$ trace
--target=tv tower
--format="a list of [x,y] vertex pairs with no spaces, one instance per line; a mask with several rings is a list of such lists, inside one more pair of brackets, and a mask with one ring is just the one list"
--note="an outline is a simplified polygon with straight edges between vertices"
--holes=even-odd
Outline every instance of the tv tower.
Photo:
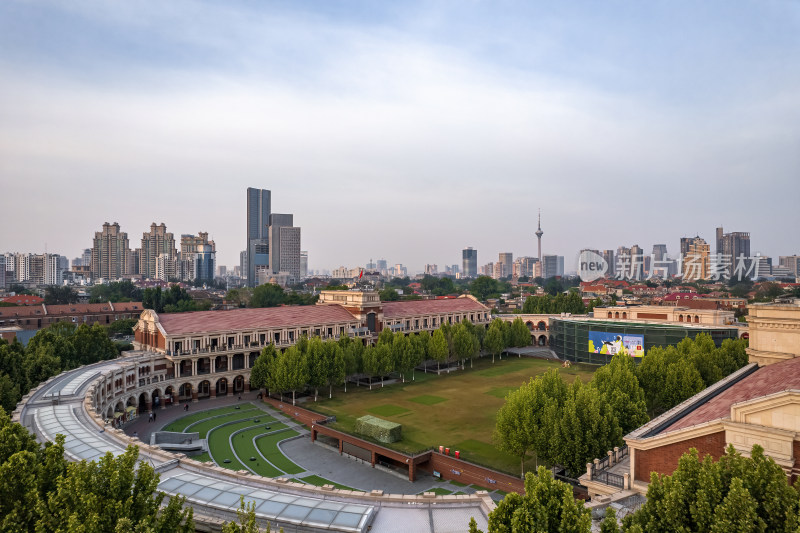
[[541,227],[541,211],[539,208],[538,223],[538,228],[535,234],[538,240],[538,261],[541,266],[542,258],[541,239],[543,234]]

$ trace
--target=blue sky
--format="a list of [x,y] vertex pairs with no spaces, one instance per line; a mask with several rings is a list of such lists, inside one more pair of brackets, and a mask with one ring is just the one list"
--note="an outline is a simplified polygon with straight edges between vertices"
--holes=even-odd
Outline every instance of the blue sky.
[[536,210],[542,208],[545,252],[575,257],[580,247],[609,248],[665,242],[673,253],[681,236],[699,234],[712,242],[715,227],[752,232],[752,250],[775,256],[800,253],[797,205],[800,161],[800,3],[794,2],[186,2],[0,2],[0,169],[3,218],[26,223],[2,226],[1,251],[51,251],[75,257],[105,221],[119,221],[135,245],[152,221],[164,222],[175,235],[208,231],[217,243],[219,264],[235,265],[245,240],[245,187],[271,188],[274,212],[294,212],[312,268],[354,266],[379,257],[420,270],[425,263],[458,264],[462,247],[477,247],[480,264],[495,260],[498,252],[534,255]]

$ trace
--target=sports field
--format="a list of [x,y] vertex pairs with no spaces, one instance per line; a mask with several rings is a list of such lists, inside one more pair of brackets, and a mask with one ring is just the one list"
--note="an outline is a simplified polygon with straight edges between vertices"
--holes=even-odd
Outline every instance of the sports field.
[[[356,418],[369,414],[402,424],[402,441],[387,446],[402,451],[412,453],[442,445],[461,452],[462,458],[513,474],[519,475],[519,459],[497,450],[492,441],[496,413],[502,405],[508,392],[517,388],[534,376],[555,368],[571,383],[578,375],[585,383],[589,380],[596,367],[588,365],[574,365],[569,368],[561,368],[560,363],[540,359],[511,357],[492,363],[490,358],[477,359],[473,368],[439,375],[416,372],[416,381],[389,385],[382,387],[373,385],[372,392],[366,387],[348,386],[348,392],[337,391],[332,399],[322,398],[305,402],[304,407],[329,415],[335,415],[338,421],[332,427],[352,433]],[[526,470],[535,468],[535,457],[526,462]]]

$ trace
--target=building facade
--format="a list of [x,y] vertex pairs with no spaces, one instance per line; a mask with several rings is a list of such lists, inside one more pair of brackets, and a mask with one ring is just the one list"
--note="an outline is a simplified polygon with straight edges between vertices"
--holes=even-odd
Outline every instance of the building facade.
[[146,279],[166,279],[157,275],[157,263],[162,256],[167,256],[161,259],[163,270],[169,270],[173,277],[175,277],[176,271],[174,264],[177,258],[176,244],[173,233],[168,232],[164,223],[157,225],[153,221],[149,232],[143,233],[141,245],[139,273]]
[[246,258],[247,262],[246,277],[248,286],[257,286],[257,275],[259,271],[267,272],[269,268],[269,227],[271,211],[271,191],[265,189],[247,188],[247,237]]
[[101,231],[95,233],[92,250],[91,266],[92,278],[98,279],[117,280],[130,272],[128,262],[130,248],[127,233],[121,231],[120,226],[117,222],[110,224],[105,222]]
[[477,251],[471,247],[462,250],[462,277],[469,278],[477,277],[478,274]]

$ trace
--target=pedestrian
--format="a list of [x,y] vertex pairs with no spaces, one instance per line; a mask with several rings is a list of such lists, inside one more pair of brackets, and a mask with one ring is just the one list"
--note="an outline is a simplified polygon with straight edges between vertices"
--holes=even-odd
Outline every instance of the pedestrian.
[[241,395],[238,396],[238,401],[241,401]]
[[152,414],[153,420],[155,423],[157,414],[155,411]]
[[148,418],[148,423],[153,422],[154,418],[154,416],[152,412],[150,412]]
[[133,437],[136,438],[138,438],[138,432],[134,431],[133,433]]
[[184,406],[184,411],[188,411],[189,406],[187,402]]

